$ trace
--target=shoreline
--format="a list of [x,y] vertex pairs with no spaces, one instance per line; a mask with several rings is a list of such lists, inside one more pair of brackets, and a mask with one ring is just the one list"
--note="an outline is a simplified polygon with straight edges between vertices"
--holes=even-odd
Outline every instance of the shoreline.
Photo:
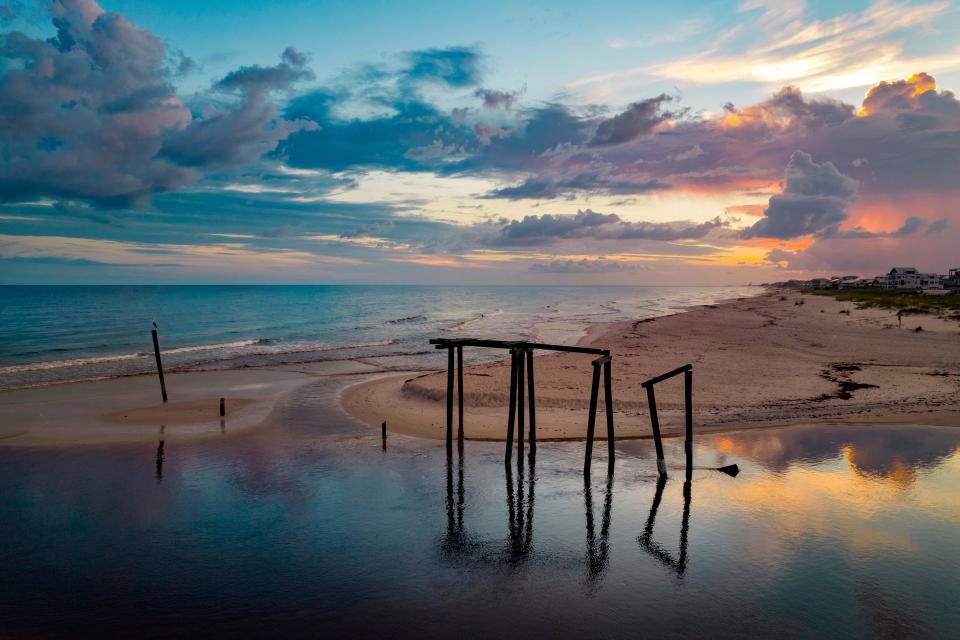
[[[896,329],[896,313],[879,309],[855,309],[831,298],[775,290],[753,297],[696,307],[670,315],[645,320],[592,325],[580,344],[611,349],[613,356],[613,391],[617,440],[651,438],[643,380],[688,362],[694,364],[694,406],[695,434],[816,423],[849,424],[928,424],[932,426],[960,426],[960,325],[926,315],[906,318],[903,329]],[[445,372],[387,376],[351,385],[340,394],[344,411],[371,426],[386,420],[390,431],[434,439],[445,438]],[[589,393],[589,357],[572,353],[536,356],[538,442],[585,439]],[[469,358],[464,369],[465,439],[479,441],[505,441],[510,370],[505,360],[469,366]],[[667,383],[657,388],[658,410],[664,437],[683,432],[681,385]],[[605,440],[605,428],[599,423],[597,437]],[[603,393],[597,410],[602,412]]]
[[[684,363],[693,362],[695,434],[809,424],[919,424],[935,426],[960,426],[960,325],[927,317],[907,317],[904,330],[891,329],[896,315],[876,308],[839,313],[849,305],[822,296],[805,296],[805,304],[797,307],[798,294],[770,291],[755,297],[728,300],[649,319],[589,325],[579,343],[613,350],[615,419],[617,440],[650,439],[650,425],[640,381]],[[134,375],[90,381],[66,382],[0,392],[0,446],[71,446],[81,444],[110,444],[206,438],[274,430],[286,423],[276,409],[283,398],[297,398],[300,389],[322,377],[336,377],[341,387],[330,404],[377,432],[384,419],[390,432],[435,440],[445,438],[445,372],[417,369],[401,373],[359,359],[171,373],[167,379],[171,402],[162,405],[155,375]],[[590,375],[589,356],[558,353],[535,356],[539,442],[584,440]],[[465,373],[465,437],[474,441],[504,441],[509,369],[506,358],[470,366],[468,349]],[[667,383],[656,389],[664,438],[682,433],[682,385]],[[222,426],[218,414],[219,397],[227,398],[227,416]],[[758,379],[757,370],[770,369],[769,379]],[[771,380],[789,392],[772,393]],[[922,334],[910,330],[917,322],[926,325]],[[606,438],[601,416],[596,437]],[[850,399],[836,397],[847,388]],[[808,334],[826,336],[819,343]]]

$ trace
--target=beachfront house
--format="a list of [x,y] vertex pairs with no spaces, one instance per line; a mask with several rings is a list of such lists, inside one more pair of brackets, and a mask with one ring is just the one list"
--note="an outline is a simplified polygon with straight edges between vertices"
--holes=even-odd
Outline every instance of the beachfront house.
[[943,279],[939,274],[929,273],[921,273],[916,268],[910,267],[895,267],[886,275],[886,282],[882,285],[885,289],[908,290],[922,291],[929,290],[938,290],[943,289]]
[[875,279],[873,278],[863,279],[858,276],[852,275],[848,275],[839,279],[838,284],[838,288],[841,289],[860,288],[871,287],[875,285]]
[[949,274],[944,282],[944,286],[951,288],[956,288],[960,289],[960,268],[949,269]]

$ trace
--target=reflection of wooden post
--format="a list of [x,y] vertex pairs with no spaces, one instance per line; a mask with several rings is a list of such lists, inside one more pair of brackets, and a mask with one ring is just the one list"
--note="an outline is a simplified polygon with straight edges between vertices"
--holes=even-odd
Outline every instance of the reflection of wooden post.
[[160,349],[158,339],[158,333],[156,323],[154,323],[154,327],[151,332],[155,355],[156,364],[161,388],[163,402],[166,403],[168,400],[167,392],[165,386],[164,374],[161,357]]
[[509,463],[511,459],[512,455],[516,398],[517,359],[517,355],[515,350],[511,348],[511,367],[510,394],[508,414],[508,424],[506,446],[505,457],[505,461]]
[[615,455],[615,443],[612,389],[612,362],[608,359],[603,363],[604,373],[604,383],[605,403],[607,427],[608,451],[609,460],[608,463],[608,468],[612,471],[614,465]]
[[454,351],[453,347],[448,347],[447,393],[446,402],[446,448],[449,456],[452,452],[452,422],[453,400]]
[[527,363],[529,403],[529,438],[530,456],[534,456],[536,452],[536,426],[535,403],[534,378],[533,349],[527,351],[526,355]]
[[458,403],[458,450],[462,454],[464,445],[464,410],[463,387],[463,346],[457,345],[457,381]]
[[584,466],[584,473],[588,474],[590,471],[594,433],[595,427],[600,375],[600,366],[595,361],[593,364],[593,370],[590,405],[589,409],[586,448]]
[[521,349],[518,353],[517,360],[517,427],[518,464],[522,462],[522,458],[524,445],[524,415],[525,411],[524,386],[525,350]]
[[654,435],[657,458],[657,467],[660,476],[665,478],[667,475],[660,432],[653,385],[651,383],[647,388],[647,393],[652,427]]

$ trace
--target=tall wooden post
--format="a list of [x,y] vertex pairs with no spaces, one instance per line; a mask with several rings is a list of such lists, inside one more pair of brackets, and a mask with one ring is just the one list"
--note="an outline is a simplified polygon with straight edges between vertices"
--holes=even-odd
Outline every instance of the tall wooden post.
[[464,414],[463,383],[463,346],[457,345],[457,381],[458,403],[458,450],[462,455],[464,444]]
[[612,364],[610,360],[603,363],[604,373],[604,383],[605,403],[607,427],[608,451],[609,460],[608,465],[610,471],[613,470],[615,455],[615,441],[612,390]]
[[156,364],[161,388],[162,400],[165,404],[168,400],[166,388],[159,344],[156,323],[154,323],[154,327],[151,332],[155,355]]
[[687,369],[684,374],[685,408],[685,452],[688,457],[692,457],[693,425],[692,385],[692,370]]
[[448,348],[447,394],[446,401],[446,446],[448,457],[452,452],[452,422],[453,400],[454,352],[453,346]]
[[511,461],[513,445],[515,412],[516,402],[517,355],[516,351],[511,348],[511,369],[510,392],[508,415],[508,422],[505,457],[505,462],[509,463]]
[[525,351],[521,349],[518,353],[517,362],[517,428],[518,464],[522,463],[522,459],[524,444],[524,416],[525,412],[524,387]]
[[534,378],[533,351],[531,348],[526,353],[528,382],[529,404],[529,436],[528,438],[530,450],[529,454],[532,458],[536,452],[536,418],[535,401]]
[[387,445],[387,422],[383,421],[381,425],[382,445],[382,449],[386,451]]
[[594,362],[592,380],[590,406],[589,411],[585,458],[584,467],[584,473],[587,475],[590,471],[595,426],[600,374],[600,365]]
[[660,432],[653,385],[651,383],[647,388],[648,401],[657,457],[657,466],[660,477],[666,478],[667,474]]

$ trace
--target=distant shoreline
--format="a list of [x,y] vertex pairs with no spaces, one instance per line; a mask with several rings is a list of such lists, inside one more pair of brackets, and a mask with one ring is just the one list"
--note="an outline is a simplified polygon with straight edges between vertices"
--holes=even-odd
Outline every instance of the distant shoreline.
[[[701,432],[816,423],[892,423],[960,426],[960,324],[929,316],[906,316],[899,330],[895,312],[881,309],[851,309],[852,305],[830,298],[783,290],[769,290],[760,296],[695,308],[677,314],[641,321],[594,325],[582,343],[613,350],[615,420],[617,438],[648,438],[650,430],[644,391],[638,385],[647,378],[686,363],[694,364],[695,428]],[[411,376],[392,376],[347,387],[341,397],[343,409],[372,426],[387,420],[390,430],[428,438],[445,438],[445,372]],[[536,365],[538,440],[583,439],[589,395],[589,357],[571,354],[537,356]],[[465,367],[465,435],[468,440],[503,440],[505,435],[509,366],[502,362]],[[673,434],[682,430],[682,391],[665,386],[657,392],[664,433]]]

